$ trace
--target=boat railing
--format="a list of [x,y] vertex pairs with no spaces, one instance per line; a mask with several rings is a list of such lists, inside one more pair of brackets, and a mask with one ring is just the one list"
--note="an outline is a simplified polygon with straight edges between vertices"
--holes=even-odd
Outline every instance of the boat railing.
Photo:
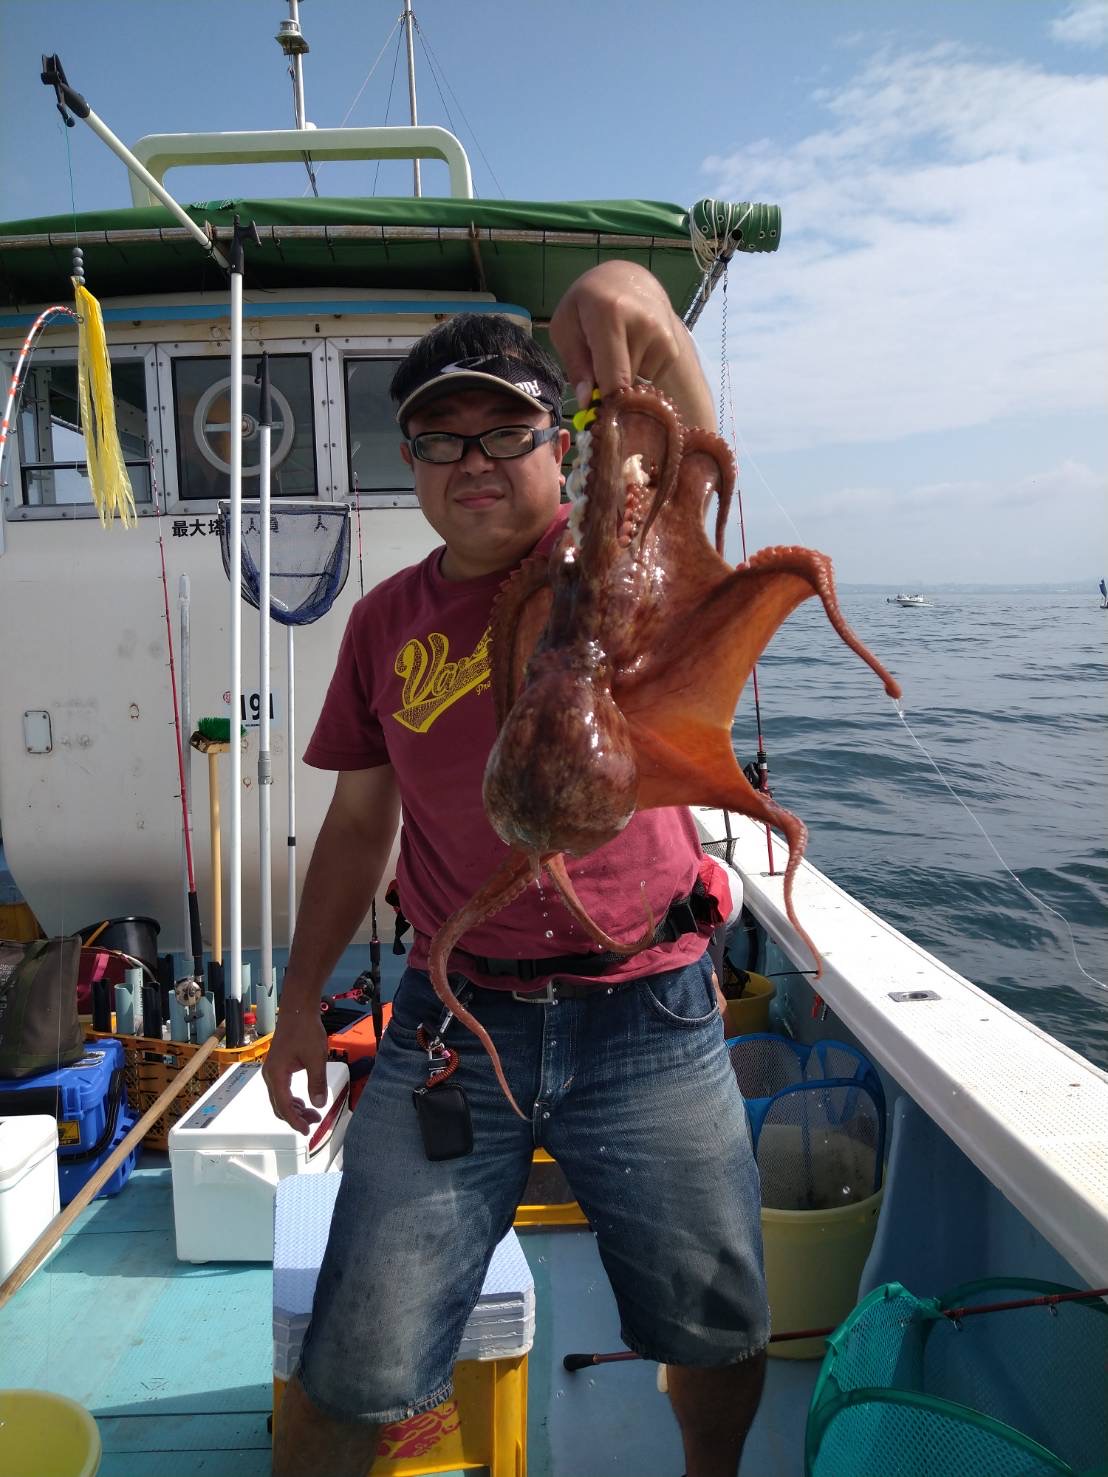
[[[169,169],[189,165],[218,165],[301,160],[308,151],[314,161],[440,158],[448,167],[451,198],[473,199],[472,175],[466,150],[454,134],[436,125],[270,130],[207,133],[151,134],[138,140],[131,151],[160,185]],[[140,207],[159,203],[149,189],[132,173],[131,188],[133,205]]]

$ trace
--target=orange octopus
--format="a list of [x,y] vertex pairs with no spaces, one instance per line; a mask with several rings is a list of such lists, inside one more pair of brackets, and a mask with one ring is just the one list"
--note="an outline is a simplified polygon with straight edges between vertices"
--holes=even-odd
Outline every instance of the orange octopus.
[[[512,901],[543,868],[575,918],[599,947],[629,955],[653,941],[654,919],[634,942],[614,940],[588,918],[566,872],[564,854],[583,856],[615,838],[638,809],[699,804],[737,812],[779,828],[790,846],[783,893],[788,916],[819,964],[819,954],[794,913],[791,885],[808,837],[803,822],[748,782],[732,750],[732,721],[744,682],[779,625],[804,600],[817,594],[835,631],[880,677],[889,696],[899,698],[900,686],[848,626],[838,604],[828,557],[803,547],[767,547],[735,569],[722,558],[723,534],[735,480],[735,464],[725,441],[706,430],[684,428],[673,406],[656,389],[639,386],[603,398],[591,427],[578,438],[578,458],[568,486],[574,505],[567,528],[549,556],[530,556],[507,580],[494,603],[491,633],[491,677],[499,732],[485,771],[483,798],[492,825],[511,850],[501,867],[469,902],[443,923],[432,940],[429,965],[434,988],[445,1006],[482,1041],[512,1108],[521,1115],[486,1029],[458,1002],[447,981],[449,954],[468,930]],[[714,548],[705,531],[706,508],[717,498]]]

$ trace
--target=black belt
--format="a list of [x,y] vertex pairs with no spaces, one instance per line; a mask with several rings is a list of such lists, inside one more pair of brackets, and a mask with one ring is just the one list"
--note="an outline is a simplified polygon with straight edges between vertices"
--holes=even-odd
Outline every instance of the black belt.
[[[566,974],[585,977],[603,974],[615,964],[624,962],[628,955],[614,952],[552,956],[534,959],[501,959],[478,956],[457,949],[454,954],[462,954],[478,972],[488,977],[511,977],[527,982],[540,978]],[[712,921],[713,900],[699,880],[690,895],[672,903],[664,918],[655,930],[652,945],[671,942],[691,932],[698,932]],[[571,998],[571,986],[559,985],[558,992],[563,998]],[[596,994],[588,987],[580,987],[582,994]],[[546,991],[535,992],[535,998],[541,1001]],[[464,966],[457,972],[465,974]]]

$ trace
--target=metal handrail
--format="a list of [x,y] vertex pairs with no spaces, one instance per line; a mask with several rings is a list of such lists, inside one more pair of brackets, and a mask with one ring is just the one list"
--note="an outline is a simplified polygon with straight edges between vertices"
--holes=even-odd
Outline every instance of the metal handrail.
[[[131,152],[160,185],[169,169],[186,165],[214,165],[301,160],[307,150],[315,161],[331,160],[406,159],[437,158],[445,162],[449,170],[451,198],[473,199],[472,177],[468,158],[460,141],[447,130],[433,125],[407,126],[274,130],[185,134],[150,134],[137,141]],[[154,205],[157,200],[139,178],[131,176],[132,202],[137,206]]]

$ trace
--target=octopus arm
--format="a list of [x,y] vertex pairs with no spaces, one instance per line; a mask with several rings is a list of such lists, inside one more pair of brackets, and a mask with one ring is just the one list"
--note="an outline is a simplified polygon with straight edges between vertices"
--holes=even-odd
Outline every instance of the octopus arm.
[[492,608],[490,628],[490,678],[495,707],[497,727],[499,731],[521,687],[525,668],[549,615],[552,599],[549,577],[549,558],[544,555],[532,555],[523,561],[498,592]]

